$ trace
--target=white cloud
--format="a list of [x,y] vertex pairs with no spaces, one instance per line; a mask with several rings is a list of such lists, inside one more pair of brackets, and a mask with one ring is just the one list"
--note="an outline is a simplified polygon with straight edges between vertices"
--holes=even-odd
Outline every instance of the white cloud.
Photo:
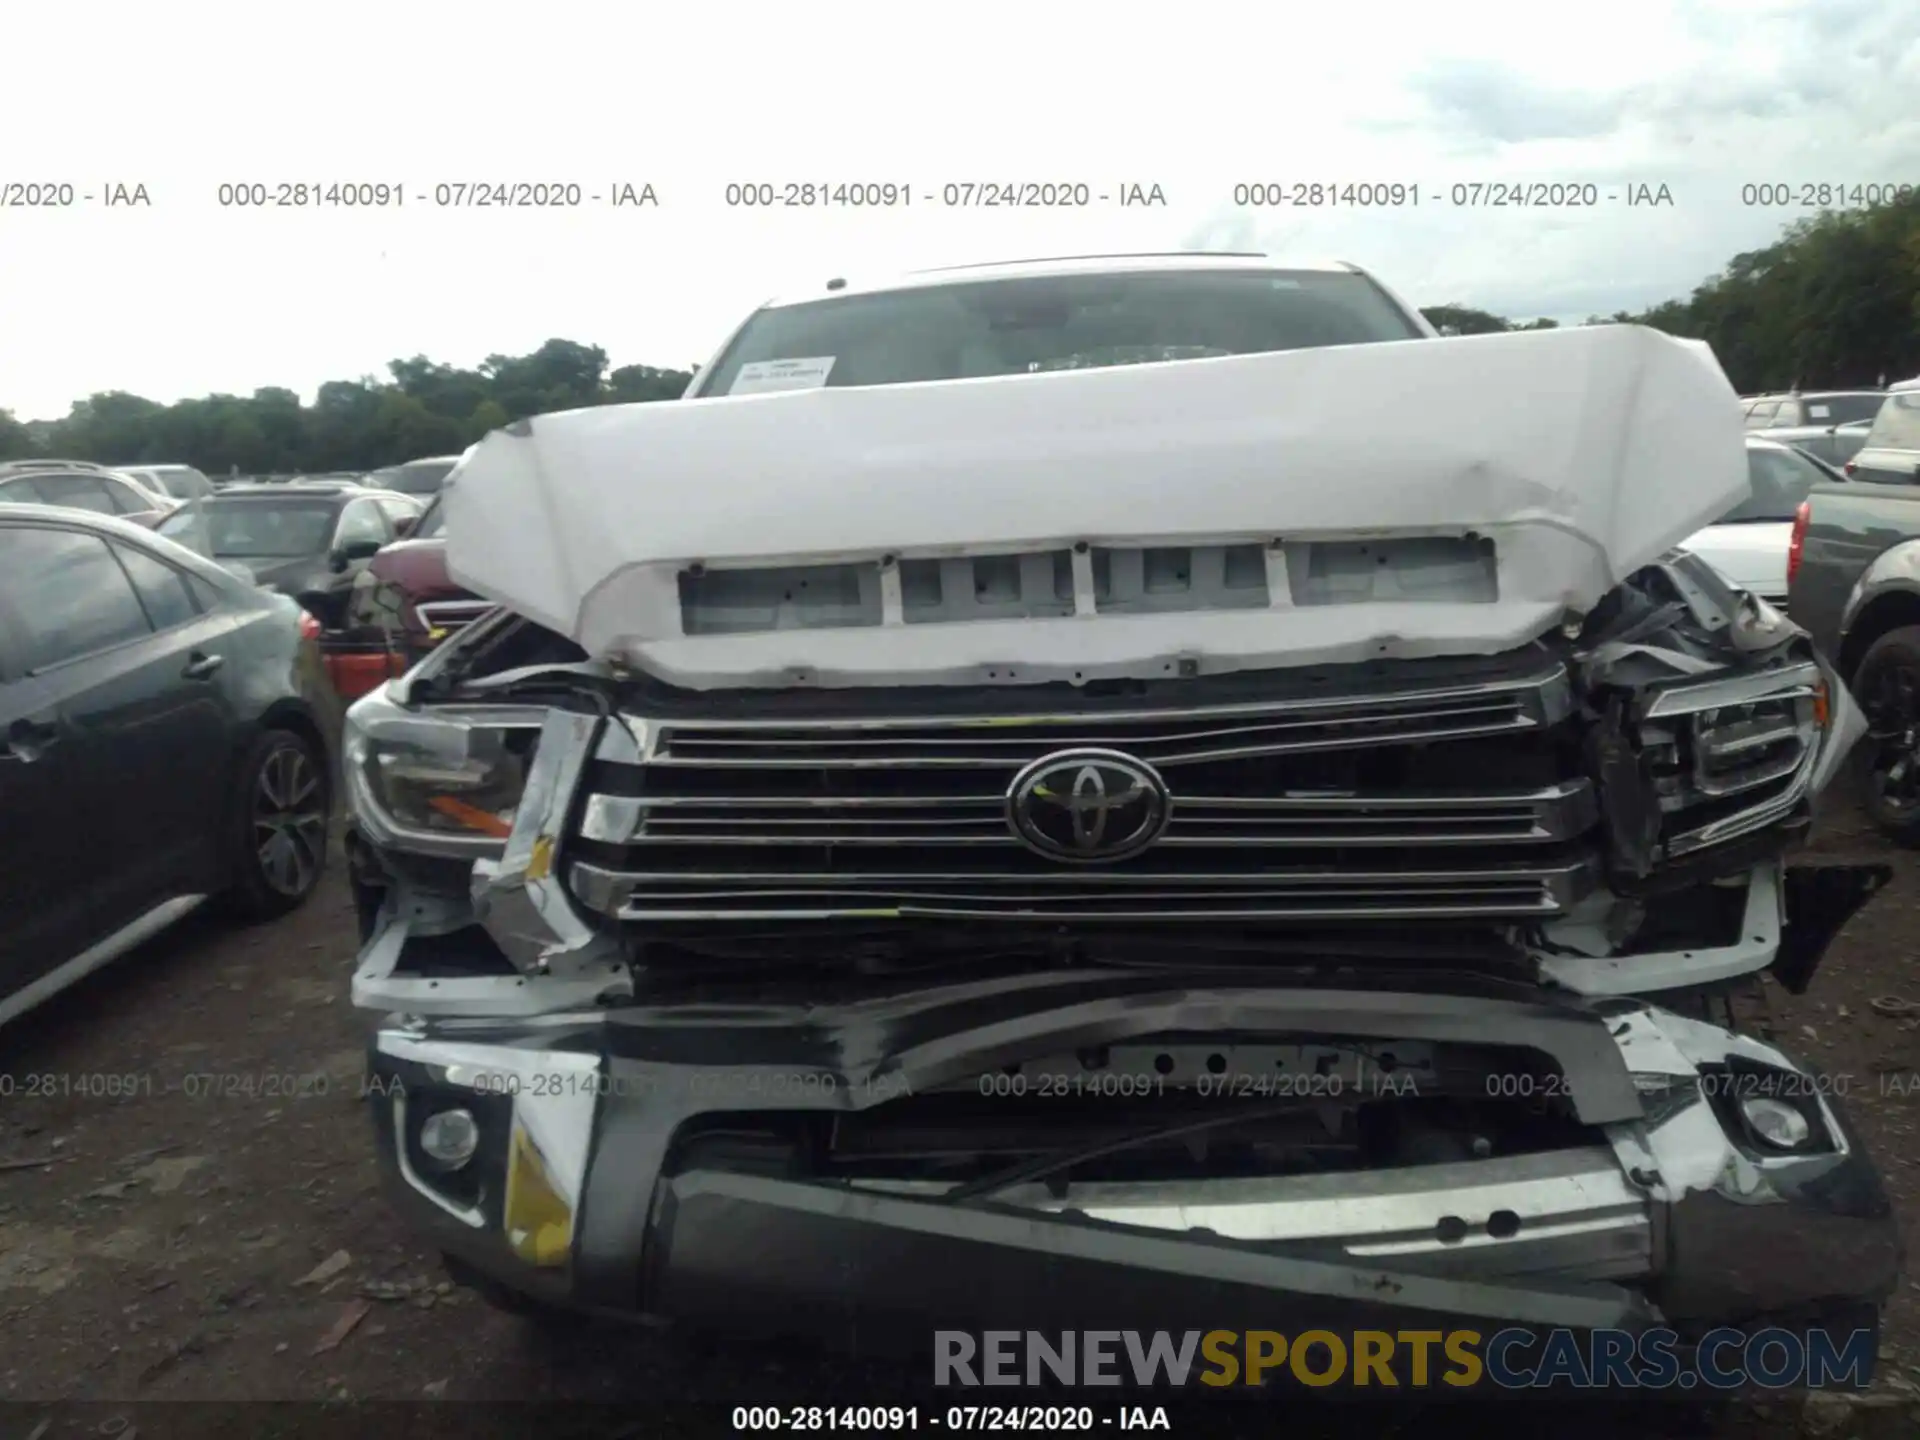
[[[279,384],[302,391],[417,353],[464,365],[560,336],[604,346],[616,362],[682,365],[704,358],[744,310],[774,291],[822,284],[831,275],[1025,255],[1208,245],[1352,257],[1416,299],[1574,318],[1680,295],[1737,251],[1768,242],[1797,213],[1741,207],[1743,181],[1920,182],[1920,0],[1821,0],[1736,6],[1625,0],[1593,13],[1497,2],[1426,8],[1131,12],[1109,5],[982,0],[954,13],[878,4],[738,5],[708,15],[552,0],[507,22],[470,6],[345,0],[305,12],[211,0],[154,12],[70,2],[8,17],[13,53],[89,56],[84,87],[63,66],[18,67],[8,76],[7,113],[38,118],[0,133],[0,179],[145,183],[151,210],[0,211],[0,407],[49,418],[89,391],[124,388],[158,399]],[[1010,180],[1159,183],[1166,209],[958,210],[926,203],[946,181]],[[1494,212],[1445,204],[1453,183],[1523,178],[1670,185],[1673,208]],[[619,179],[654,183],[659,210],[481,211],[433,207],[435,181],[558,180],[603,193]],[[910,182],[913,205],[890,212],[737,210],[723,204],[728,179]],[[401,181],[400,211],[243,211],[218,206],[222,181]],[[1418,209],[1254,211],[1230,204],[1237,180],[1418,182]]]

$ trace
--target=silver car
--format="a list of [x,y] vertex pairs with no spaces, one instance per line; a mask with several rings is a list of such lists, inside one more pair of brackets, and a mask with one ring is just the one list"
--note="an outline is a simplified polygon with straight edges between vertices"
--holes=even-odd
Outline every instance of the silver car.
[[1864,444],[1867,432],[1885,397],[1884,389],[1849,391],[1793,392],[1752,397],[1745,401],[1745,425],[1748,433],[1806,450],[1816,458],[1834,466],[1844,465]]

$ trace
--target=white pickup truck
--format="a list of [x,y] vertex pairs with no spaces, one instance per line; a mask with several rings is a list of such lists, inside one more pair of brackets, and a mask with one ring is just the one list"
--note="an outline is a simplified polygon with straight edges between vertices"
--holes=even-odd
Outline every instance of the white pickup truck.
[[1877,1173],[1819,1077],[1736,1022],[1730,998],[1768,971],[1796,991],[1885,870],[1791,865],[1812,806],[1862,730],[1853,702],[1795,625],[1673,546],[1749,493],[1738,401],[1707,349],[1626,325],[1449,339],[1359,268],[1193,255],[1074,259],[835,284],[756,310],[675,402],[540,415],[487,437],[448,478],[443,502],[452,578],[502,606],[352,710],[347,744],[354,882],[365,936],[352,996],[380,1025],[370,1051],[378,1141],[395,1201],[465,1280],[506,1304],[792,1328],[877,1347],[926,1345],[933,1327],[1271,1325],[1667,1327],[1681,1337],[1774,1318],[1871,1329],[1899,1270],[1899,1239]]

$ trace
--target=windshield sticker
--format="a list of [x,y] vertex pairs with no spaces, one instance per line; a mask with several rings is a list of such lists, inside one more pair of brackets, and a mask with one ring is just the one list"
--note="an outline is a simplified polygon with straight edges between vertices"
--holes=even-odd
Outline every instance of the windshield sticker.
[[1829,406],[1814,404],[1810,404],[1808,408],[1809,416],[1814,419],[1822,419],[1829,418],[1831,412]]
[[818,388],[825,384],[836,357],[824,356],[750,362],[742,365],[727,393],[737,395]]

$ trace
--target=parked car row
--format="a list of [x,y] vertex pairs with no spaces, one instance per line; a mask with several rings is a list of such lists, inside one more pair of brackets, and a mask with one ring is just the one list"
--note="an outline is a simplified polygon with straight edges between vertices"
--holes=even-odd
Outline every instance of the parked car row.
[[1797,446],[1829,465],[1839,465],[1850,459],[1860,447],[1887,393],[1880,390],[1796,392],[1748,397],[1743,401],[1746,429],[1767,439]]
[[349,604],[376,554],[411,534],[452,461],[425,460],[380,473],[405,479],[408,490],[377,488],[369,475],[218,484],[190,465],[112,467],[70,459],[33,459],[0,464],[0,817],[0,1024],[12,1020],[215,897],[242,919],[268,919],[306,901],[325,864],[343,706],[430,645],[432,609],[408,607],[409,623],[424,626],[415,648],[351,632]]
[[[1809,499],[1822,488],[1853,481],[1911,489],[1920,485],[1920,377],[1883,390],[1744,397],[1752,494],[1720,521],[1690,537],[1685,546],[1706,559],[1727,578],[1781,607],[1791,608],[1790,566],[1802,555]],[[1823,501],[1818,542],[1824,571],[1831,553],[1827,525],[1853,524],[1861,515],[1885,508],[1869,495],[1858,508]],[[1824,575],[1810,582],[1815,623],[1831,631],[1846,593],[1832,593],[1838,579]],[[1851,548],[1863,567],[1880,550],[1871,538]],[[1822,640],[1838,641],[1838,633],[1821,633]],[[1897,530],[1877,533],[1893,539]]]
[[1798,512],[1789,536],[1789,604],[1795,619],[1806,628],[1844,676],[1868,717],[1865,804],[1879,828],[1901,843],[1920,846],[1920,376],[1891,387],[1873,422],[1866,443],[1844,467],[1843,481],[1813,487]]

